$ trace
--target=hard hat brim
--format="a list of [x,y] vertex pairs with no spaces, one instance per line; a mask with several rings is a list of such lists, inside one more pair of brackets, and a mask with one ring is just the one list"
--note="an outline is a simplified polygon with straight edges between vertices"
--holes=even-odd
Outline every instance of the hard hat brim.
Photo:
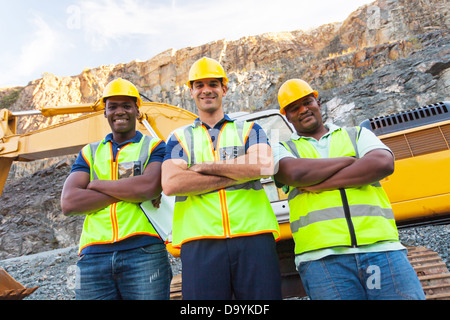
[[285,109],[290,106],[290,105],[303,98],[311,94],[313,94],[316,99],[318,98],[318,91],[315,91],[315,90],[310,93],[298,99],[291,102],[283,107],[280,108],[280,112],[282,115],[286,115]]
[[110,98],[108,97],[121,96],[126,96],[132,98],[136,98],[136,104],[139,109],[142,106],[143,102],[143,100],[139,97],[134,96],[130,95],[110,95],[108,96],[102,97],[96,101],[97,102],[93,105],[98,105],[102,108],[105,108],[105,99]]

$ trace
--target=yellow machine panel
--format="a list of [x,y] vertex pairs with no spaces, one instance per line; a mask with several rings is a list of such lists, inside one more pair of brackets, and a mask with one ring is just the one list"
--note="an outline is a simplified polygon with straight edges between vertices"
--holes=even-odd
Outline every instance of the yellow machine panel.
[[380,181],[391,202],[396,220],[399,225],[413,221],[417,222],[421,221],[425,222],[437,219],[449,219],[450,213],[450,103],[442,102],[388,116],[371,119],[360,124],[369,128],[391,149],[395,157],[395,169],[394,174]]

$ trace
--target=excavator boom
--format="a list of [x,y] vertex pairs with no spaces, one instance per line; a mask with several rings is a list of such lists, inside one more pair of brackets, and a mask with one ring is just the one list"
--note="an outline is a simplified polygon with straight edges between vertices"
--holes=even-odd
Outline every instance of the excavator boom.
[[[84,145],[103,139],[110,131],[108,123],[104,117],[103,111],[95,104],[84,104],[73,106],[47,108],[40,110],[13,113],[5,109],[0,110],[0,196],[13,161],[27,161],[78,153]],[[152,136],[156,136],[164,140],[168,137],[171,131],[179,127],[193,122],[198,116],[181,108],[165,104],[150,102],[144,102],[140,109],[142,115],[138,122],[137,129],[143,133]],[[40,114],[47,116],[76,113],[91,112],[77,118],[24,134],[16,134],[17,118],[21,116]]]

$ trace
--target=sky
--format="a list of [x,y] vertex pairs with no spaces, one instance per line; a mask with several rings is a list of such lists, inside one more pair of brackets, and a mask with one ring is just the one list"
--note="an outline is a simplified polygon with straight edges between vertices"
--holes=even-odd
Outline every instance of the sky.
[[225,1],[201,0],[21,0],[0,0],[0,87],[25,86],[30,81],[41,78],[45,73],[51,73],[57,76],[71,76],[80,74],[84,69],[95,68],[104,65],[125,63],[137,60],[145,61],[164,51],[173,48],[177,50],[187,47],[195,47],[216,40],[235,40],[248,36],[271,32],[306,30],[328,23],[344,21],[349,15],[359,7],[375,0],[229,0]]

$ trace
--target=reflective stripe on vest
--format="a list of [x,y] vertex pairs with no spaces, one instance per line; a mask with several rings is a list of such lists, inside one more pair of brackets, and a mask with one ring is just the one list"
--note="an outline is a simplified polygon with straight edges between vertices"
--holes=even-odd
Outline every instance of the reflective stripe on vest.
[[[288,196],[290,211],[290,220],[291,230],[295,243],[295,254],[301,254],[316,250],[334,247],[357,247],[385,241],[398,241],[398,234],[393,213],[388,199],[379,182],[355,188],[349,188],[319,192],[301,192],[296,188],[290,188]],[[333,131],[331,138],[328,158],[347,156],[359,157],[356,146],[360,127],[352,127]],[[282,144],[297,157],[310,158],[321,158],[319,152],[304,138],[288,141]]]
[[[119,201],[95,212],[86,215],[81,236],[79,252],[88,245],[113,243],[135,235],[147,235],[159,237],[156,232],[142,211],[137,203]],[[107,180],[117,180],[119,177],[119,164],[133,163],[140,162],[142,173],[147,165],[150,158],[151,153],[161,140],[144,135],[138,143],[130,143],[124,146],[118,151],[115,160],[113,157],[112,146],[110,142],[104,143],[102,141],[86,145],[82,150],[82,154],[86,161],[90,167],[90,180],[102,179]]]
[[[279,229],[277,221],[260,180],[256,180],[194,196],[176,196],[173,227],[173,246],[179,248],[183,243],[193,240],[209,238],[220,239],[264,233],[273,233],[275,238],[279,239]],[[199,123],[181,128],[174,133],[183,148],[188,156],[190,166],[201,162],[223,160],[224,156],[230,159],[245,155],[245,144],[254,123],[236,121],[224,123],[217,139],[216,151],[214,148],[207,128]]]

